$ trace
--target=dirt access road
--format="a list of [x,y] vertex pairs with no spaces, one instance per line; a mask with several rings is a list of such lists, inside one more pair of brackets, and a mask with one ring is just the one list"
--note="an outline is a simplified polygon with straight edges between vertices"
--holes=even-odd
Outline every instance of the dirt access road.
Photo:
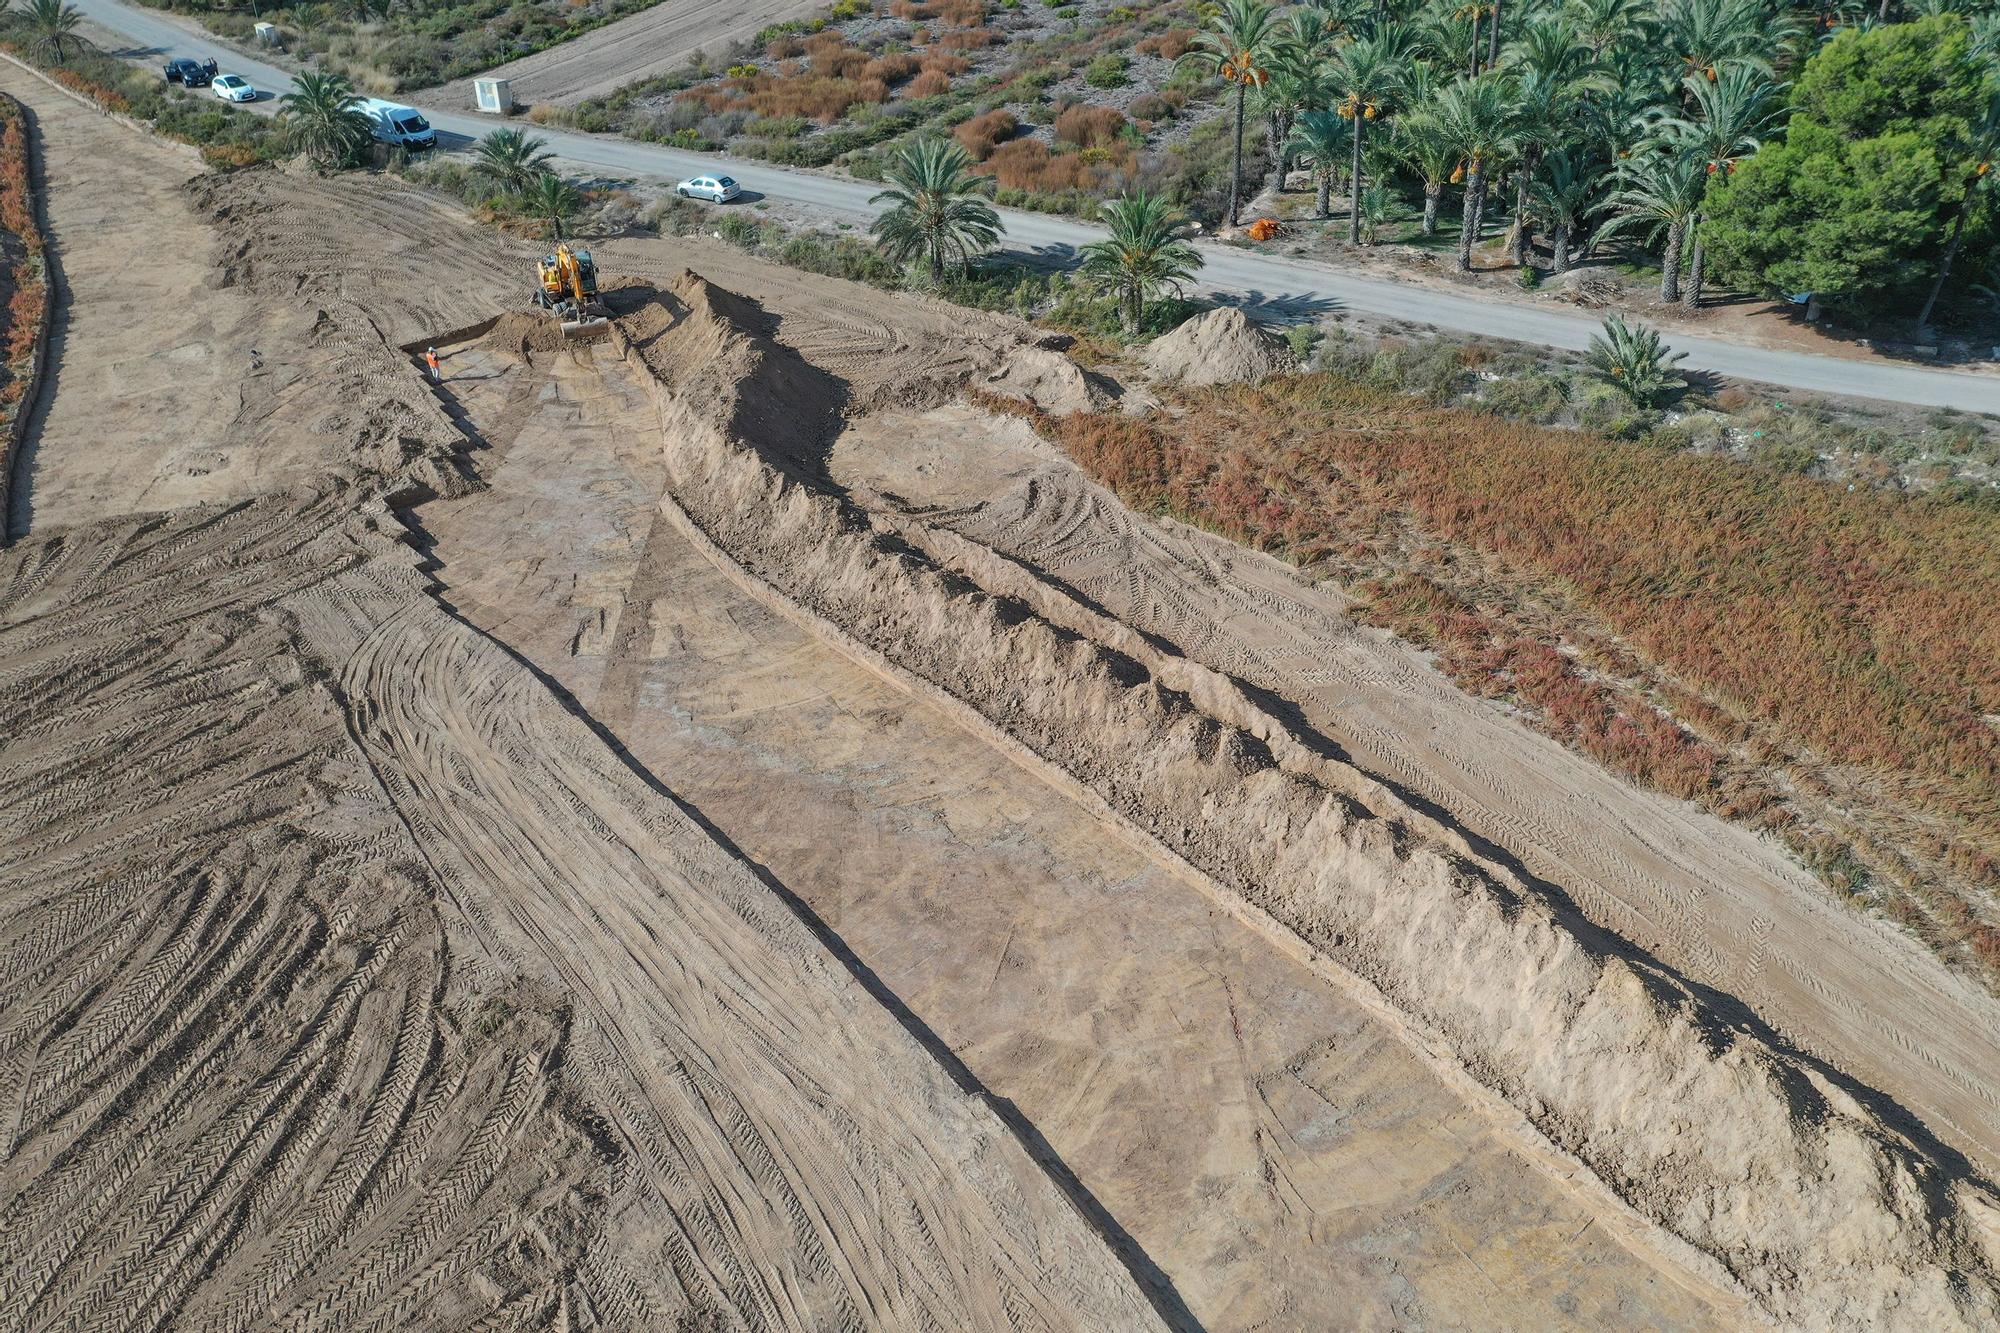
[[[564,106],[607,95],[629,84],[676,70],[703,52],[718,58],[732,43],[747,41],[765,27],[816,13],[825,6],[801,0],[745,0],[744,4],[717,0],[662,0],[658,4],[546,50],[495,68],[478,77],[508,79],[513,98],[520,105],[545,104]],[[460,111],[477,109],[472,77],[409,95],[429,105]]]

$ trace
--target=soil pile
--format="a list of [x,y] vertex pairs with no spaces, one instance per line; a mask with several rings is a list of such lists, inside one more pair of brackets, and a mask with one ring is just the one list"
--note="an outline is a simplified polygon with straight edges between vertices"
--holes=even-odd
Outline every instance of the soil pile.
[[1226,306],[1198,316],[1152,342],[1142,354],[1142,362],[1158,378],[1192,387],[1251,382],[1297,370],[1297,362],[1283,343],[1254,324],[1238,309]]
[[1974,1218],[1987,1203],[1927,1146],[1911,1141],[1807,1066],[1740,1030],[1679,981],[1586,946],[1547,906],[1458,859],[1425,818],[1344,765],[1314,756],[1224,679],[1180,663],[1178,681],[1165,679],[1142,658],[1060,628],[871,530],[865,516],[800,480],[737,425],[783,415],[784,377],[759,373],[774,350],[754,327],[721,323],[727,304],[690,275],[674,291],[690,312],[684,332],[751,368],[733,399],[692,401],[661,385],[672,498],[721,549],[821,618],[828,633],[931,685],[1121,814],[1131,831],[1204,872],[1252,913],[1366,977],[1463,1064],[1664,1231],[1688,1243],[1694,1269],[1732,1275],[1776,1317],[1805,1325],[1890,1322],[1973,1328],[2000,1316],[1989,1243]]
[[1099,410],[1110,401],[1110,394],[1071,359],[1058,351],[1028,345],[1014,352],[984,382],[989,392],[1022,400],[1051,415],[1062,416],[1077,412]]

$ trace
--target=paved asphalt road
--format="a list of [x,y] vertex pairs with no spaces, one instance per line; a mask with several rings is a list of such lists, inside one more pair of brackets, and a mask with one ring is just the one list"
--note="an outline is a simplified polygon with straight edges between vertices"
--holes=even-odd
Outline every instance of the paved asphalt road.
[[[1569,313],[1341,272],[1331,266],[1204,243],[1203,289],[1255,313],[1291,316],[1351,312],[1570,350],[1583,350],[1599,321]],[[1758,348],[1717,339],[1676,334],[1670,344],[1689,354],[1686,367],[1782,387],[2000,414],[2000,375]],[[682,178],[726,167],[751,194],[858,220],[873,216],[867,200],[877,187],[861,182],[601,136],[537,129],[561,158],[577,167],[612,176]],[[72,0],[91,21],[128,40],[112,52],[157,65],[171,54],[211,58],[266,90],[290,88],[291,72],[202,34],[191,22],[113,0]],[[1059,262],[1101,233],[1084,223],[1040,214],[1003,210],[1009,251]],[[493,118],[419,106],[439,130],[444,148],[459,148],[495,127]],[[275,105],[268,97],[257,108],[268,111]]]

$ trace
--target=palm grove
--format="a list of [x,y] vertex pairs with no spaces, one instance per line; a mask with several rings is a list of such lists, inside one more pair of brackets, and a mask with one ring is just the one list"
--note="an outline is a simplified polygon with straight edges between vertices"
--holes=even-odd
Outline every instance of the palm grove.
[[[1810,294],[1851,316],[1928,322],[1943,302],[1992,299],[2000,218],[1990,180],[2000,125],[2000,14],[1992,0],[1824,0],[1798,7],[1748,0],[1458,0],[1332,0],[1281,9],[1258,0],[1227,0],[1184,59],[1220,76],[1234,107],[1261,125],[1270,188],[1282,189],[1296,166],[1312,177],[1319,217],[1345,192],[1349,241],[1363,242],[1400,198],[1421,202],[1423,236],[1437,236],[1455,194],[1459,269],[1477,268],[1481,244],[1497,232],[1512,266],[1566,272],[1581,254],[1621,237],[1658,261],[1662,301],[1699,305],[1711,277],[1759,294]],[[1239,145],[1226,213],[1237,222],[1249,190]]]

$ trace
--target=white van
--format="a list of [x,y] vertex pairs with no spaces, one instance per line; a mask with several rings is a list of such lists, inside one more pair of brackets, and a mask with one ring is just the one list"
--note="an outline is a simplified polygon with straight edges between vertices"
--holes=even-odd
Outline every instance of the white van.
[[376,140],[413,151],[427,151],[436,147],[436,135],[434,129],[421,114],[412,108],[372,98],[359,100],[357,108],[368,118],[373,136]]

